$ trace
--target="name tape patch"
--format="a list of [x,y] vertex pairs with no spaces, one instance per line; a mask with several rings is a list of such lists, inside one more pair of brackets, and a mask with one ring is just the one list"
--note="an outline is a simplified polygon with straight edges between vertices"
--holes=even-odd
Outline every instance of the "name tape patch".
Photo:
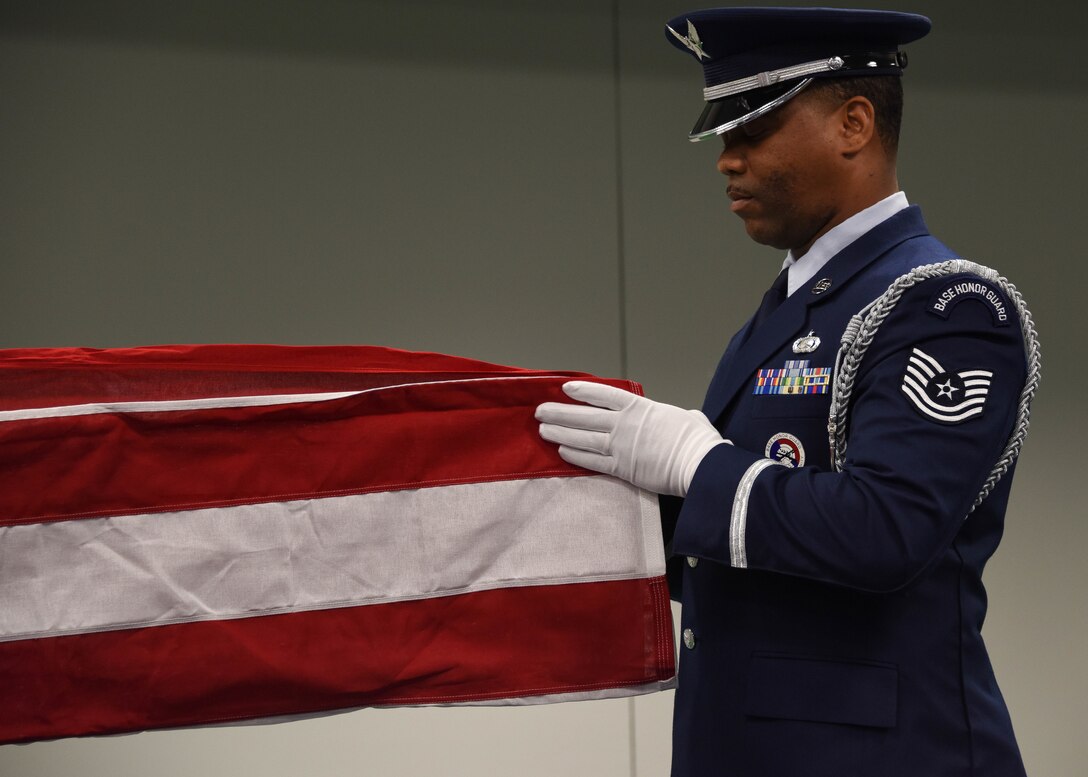
[[962,302],[969,299],[981,302],[987,306],[991,313],[995,326],[1007,326],[1010,320],[1006,301],[1004,295],[988,283],[978,279],[964,279],[951,282],[931,298],[928,311],[947,320],[953,309]]

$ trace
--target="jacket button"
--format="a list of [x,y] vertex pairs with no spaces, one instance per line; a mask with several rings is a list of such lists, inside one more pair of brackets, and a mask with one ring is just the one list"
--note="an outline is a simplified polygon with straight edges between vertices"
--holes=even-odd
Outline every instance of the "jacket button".
[[690,568],[694,568],[698,565],[699,559],[696,557],[691,556],[687,556],[686,559],[687,563]]
[[688,628],[683,631],[682,637],[684,645],[688,649],[694,649],[696,642],[696,638],[692,629]]

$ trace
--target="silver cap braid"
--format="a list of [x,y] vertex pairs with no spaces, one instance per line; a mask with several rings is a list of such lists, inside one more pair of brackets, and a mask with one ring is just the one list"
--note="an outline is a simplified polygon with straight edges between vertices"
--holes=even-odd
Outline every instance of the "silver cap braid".
[[846,455],[849,408],[854,384],[863,358],[881,325],[908,289],[921,282],[936,277],[971,272],[998,286],[1014,304],[1019,317],[1027,362],[1027,374],[1019,399],[1016,422],[1004,449],[969,511],[974,511],[990,493],[1016,460],[1028,431],[1031,402],[1040,382],[1040,347],[1032,316],[1019,292],[1012,283],[992,269],[967,260],[958,259],[918,267],[895,280],[883,294],[852,317],[845,329],[835,363],[828,428],[832,465],[835,471],[842,471]]

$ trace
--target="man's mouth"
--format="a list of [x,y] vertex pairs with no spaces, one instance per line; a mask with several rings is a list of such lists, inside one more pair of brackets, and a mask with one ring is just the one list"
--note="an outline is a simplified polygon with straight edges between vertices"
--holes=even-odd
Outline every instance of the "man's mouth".
[[731,185],[727,189],[727,195],[732,201],[731,206],[731,211],[735,213],[743,209],[753,198],[751,194],[745,190]]

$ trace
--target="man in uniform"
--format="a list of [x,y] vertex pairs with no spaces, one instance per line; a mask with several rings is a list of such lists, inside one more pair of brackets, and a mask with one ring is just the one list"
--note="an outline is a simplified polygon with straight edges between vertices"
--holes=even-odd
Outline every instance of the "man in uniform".
[[[668,22],[665,37],[704,68],[706,104],[690,138],[719,137],[723,147],[716,167],[728,180],[727,192],[751,239],[788,252],[782,273],[753,317],[728,344],[700,412],[684,410],[598,384],[571,381],[563,389],[577,403],[548,403],[537,410],[542,435],[569,461],[662,494],[672,593],[682,604],[682,642],[674,724],[673,774],[760,777],[1010,777],[1024,774],[1012,727],[980,634],[987,603],[980,574],[999,543],[1015,460],[1037,374],[1030,317],[1014,289],[994,272],[963,262],[928,232],[918,207],[909,205],[896,180],[896,152],[902,101],[903,45],[927,34],[930,20],[913,14],[825,9],[735,9],[695,11]],[[835,362],[847,326],[862,330],[862,352]],[[845,409],[829,444],[828,423],[837,390]],[[849,321],[879,297],[874,318]]]

